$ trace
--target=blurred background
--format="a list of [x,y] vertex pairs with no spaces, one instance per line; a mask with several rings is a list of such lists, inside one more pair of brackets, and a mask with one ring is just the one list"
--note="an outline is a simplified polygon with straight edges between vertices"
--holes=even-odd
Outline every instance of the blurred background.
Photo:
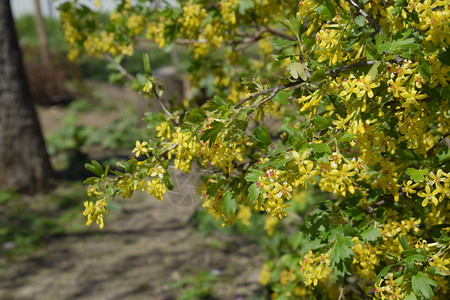
[[[86,227],[83,202],[87,199],[86,186],[81,182],[91,175],[85,171],[84,164],[95,158],[104,165],[126,160],[137,139],[144,140],[149,137],[145,125],[141,120],[145,112],[159,110],[159,106],[152,101],[139,95],[127,85],[124,76],[104,60],[88,57],[72,62],[66,58],[68,49],[64,40],[57,9],[59,1],[41,0],[15,0],[10,1],[29,86],[52,165],[56,175],[50,192],[33,196],[20,194],[0,188],[0,299],[267,299],[266,292],[259,282],[259,275],[263,260],[261,243],[270,243],[264,232],[264,219],[254,215],[250,228],[240,224],[225,228],[201,209],[201,203],[195,201],[189,205],[177,205],[169,201],[160,202],[144,193],[138,193],[132,199],[120,200],[111,203],[105,229],[101,232],[96,226]],[[165,95],[167,101],[179,101],[184,92],[182,82],[173,69],[171,54],[151,44],[142,49],[150,53],[152,67],[171,93]],[[125,59],[122,65],[131,73],[143,72],[142,52],[137,51],[133,56]],[[108,11],[116,2],[103,0],[101,10]],[[93,1],[82,1],[94,8]],[[185,54],[181,50],[179,56],[186,60]]]

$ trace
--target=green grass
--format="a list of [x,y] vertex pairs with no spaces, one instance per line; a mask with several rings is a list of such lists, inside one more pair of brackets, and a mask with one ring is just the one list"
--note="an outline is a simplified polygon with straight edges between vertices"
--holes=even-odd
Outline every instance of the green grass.
[[48,239],[62,234],[85,231],[84,220],[80,212],[83,208],[83,200],[85,197],[86,187],[76,181],[75,183],[65,183],[58,186],[52,193],[40,195],[33,197],[20,195],[16,193],[5,191],[0,191],[0,211],[2,211],[0,218],[0,247],[3,247],[0,251],[4,257],[11,257],[16,254],[24,254],[32,252],[44,244]]

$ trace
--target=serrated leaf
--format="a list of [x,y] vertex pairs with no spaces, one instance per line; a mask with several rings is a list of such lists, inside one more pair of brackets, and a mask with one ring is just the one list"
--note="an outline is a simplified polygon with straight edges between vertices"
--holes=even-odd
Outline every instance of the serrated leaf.
[[296,43],[297,45],[297,41],[292,41],[285,39],[276,39],[271,42],[274,47],[279,48],[283,48],[295,45]]
[[450,276],[450,272],[439,268],[433,267],[432,267],[427,270],[428,275],[429,274],[435,276],[441,276],[445,277],[446,276]]
[[252,169],[251,172],[246,174],[245,176],[245,180],[248,182],[254,182],[258,181],[259,177],[265,174],[261,171],[257,169]]
[[350,237],[346,236],[338,238],[333,246],[332,251],[331,257],[333,262],[337,264],[338,263],[347,259],[351,258],[354,254],[354,253],[351,248],[354,244],[350,239],[352,239]]
[[410,292],[406,294],[405,298],[402,299],[404,300],[417,300],[417,296],[412,292],[410,290]]
[[423,57],[419,57],[419,71],[422,76],[428,80],[431,80],[431,66],[429,62],[424,58]]
[[432,298],[434,294],[433,290],[430,286],[437,286],[437,283],[422,272],[419,272],[413,276],[412,277],[412,288],[414,292],[414,293],[419,294],[423,296],[428,299]]
[[323,16],[323,19],[328,21],[332,19],[336,14],[336,12],[332,4],[328,1],[326,1],[325,4],[323,4],[317,7],[315,10],[319,15]]
[[247,192],[248,192],[247,196],[248,200],[253,202],[253,201],[257,200],[258,197],[260,193],[260,187],[257,186],[256,183],[254,183],[250,185]]
[[428,174],[429,172],[429,170],[427,168],[420,170],[412,168],[408,168],[406,171],[406,174],[410,176],[413,181],[417,182],[421,182],[424,180],[424,176]]
[[259,147],[263,148],[267,148],[272,142],[270,135],[266,127],[264,126],[258,126],[253,129],[253,136]]
[[217,137],[221,130],[224,126],[224,124],[220,122],[216,121],[215,121],[211,123],[210,128],[206,129],[200,137],[201,140],[204,141],[209,141],[209,143],[210,145],[214,143]]
[[406,265],[407,269],[411,270],[413,269],[415,265],[415,261],[419,261],[422,262],[426,260],[426,256],[424,256],[420,254],[413,254],[413,255],[406,257],[405,260]]
[[236,201],[233,196],[233,194],[229,191],[225,193],[222,204],[222,211],[228,220],[231,213],[235,213],[237,208]]
[[238,10],[241,15],[243,15],[245,14],[247,10],[254,8],[254,4],[252,0],[239,0],[238,3]]
[[360,236],[361,236],[362,239],[366,241],[372,242],[376,241],[380,236],[381,238],[381,233],[379,229],[371,227],[363,231]]
[[287,70],[294,79],[298,79],[299,77],[303,80],[306,81],[307,79],[307,75],[305,69],[306,69],[304,65],[298,62],[295,62],[288,64],[286,67]]
[[319,82],[325,79],[326,77],[326,73],[325,69],[320,69],[318,70],[311,74],[312,75],[308,78],[309,82]]
[[323,117],[319,115],[316,115],[312,120],[312,121],[318,130],[321,130],[326,129],[330,127],[332,123],[331,117]]
[[326,144],[322,143],[317,143],[319,144],[311,144],[311,147],[315,153],[331,153],[331,151],[330,147]]

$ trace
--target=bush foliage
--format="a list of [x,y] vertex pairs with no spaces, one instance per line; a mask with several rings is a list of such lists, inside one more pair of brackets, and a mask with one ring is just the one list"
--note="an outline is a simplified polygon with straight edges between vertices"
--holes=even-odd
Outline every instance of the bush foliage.
[[[61,5],[61,17],[66,40],[70,46],[69,58],[74,59],[84,54],[114,58],[117,64],[143,42],[153,42],[169,51],[188,48],[192,56],[187,68],[193,92],[180,108],[170,107],[160,99],[164,88],[152,74],[150,63],[152,54],[144,55],[144,73],[136,76],[121,70],[139,92],[161,102],[162,114],[148,113],[145,119],[154,139],[137,141],[132,155],[120,171],[105,169],[95,161],[85,167],[97,176],[88,179],[88,193],[93,199],[85,202],[87,225],[95,222],[103,229],[107,203],[118,196],[128,198],[137,190],[145,190],[160,200],[173,185],[167,170],[170,164],[185,172],[191,172],[193,164],[202,170],[202,205],[225,226],[238,221],[249,225],[252,215],[265,213],[267,234],[272,235],[278,222],[287,222],[296,229],[285,236],[275,235],[274,245],[279,245],[261,271],[261,282],[270,287],[274,299],[314,298],[393,299],[447,299],[450,260],[449,215],[449,167],[448,163],[449,105],[449,6],[447,1],[413,0],[338,0],[272,1],[266,0],[178,1],[177,5],[158,1],[132,1],[122,0],[106,21],[96,17],[97,13],[73,1]],[[195,97],[201,93],[210,98],[202,106],[195,106]]]

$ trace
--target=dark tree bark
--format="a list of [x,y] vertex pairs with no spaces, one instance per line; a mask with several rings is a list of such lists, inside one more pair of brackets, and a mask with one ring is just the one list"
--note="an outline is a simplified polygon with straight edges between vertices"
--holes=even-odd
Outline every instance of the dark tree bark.
[[30,194],[45,190],[49,187],[50,178],[53,174],[38,120],[32,101],[23,65],[22,56],[18,42],[9,0],[0,0],[0,189],[9,189]]

